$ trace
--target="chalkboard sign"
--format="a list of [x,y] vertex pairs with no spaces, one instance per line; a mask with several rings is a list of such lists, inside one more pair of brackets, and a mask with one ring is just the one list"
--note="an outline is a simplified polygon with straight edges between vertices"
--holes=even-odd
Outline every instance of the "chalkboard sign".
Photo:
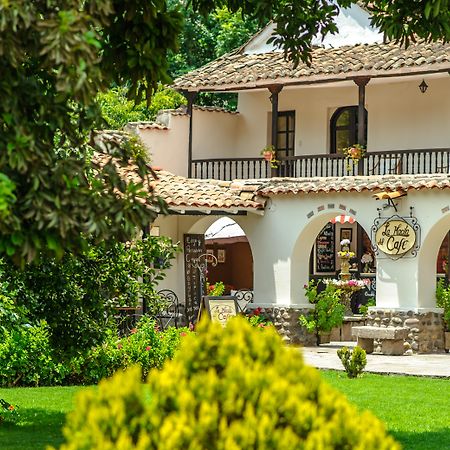
[[315,274],[327,274],[336,272],[335,257],[335,229],[333,224],[328,223],[322,230],[316,239],[315,246]]
[[184,234],[184,257],[185,279],[185,308],[187,320],[193,323],[196,321],[200,307],[200,299],[203,294],[200,281],[200,272],[196,265],[199,257],[205,253],[205,243],[203,234]]

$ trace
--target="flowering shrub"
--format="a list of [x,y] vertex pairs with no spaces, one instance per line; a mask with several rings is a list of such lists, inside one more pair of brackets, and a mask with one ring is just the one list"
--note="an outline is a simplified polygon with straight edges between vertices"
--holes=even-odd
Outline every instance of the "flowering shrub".
[[342,250],[337,252],[339,257],[343,258],[347,258],[350,259],[355,257],[355,253],[351,251],[346,250]]
[[3,399],[0,399],[0,424],[5,421],[12,422],[13,422],[17,419],[18,415],[17,410],[17,406],[14,405],[7,402]]
[[342,289],[346,290],[357,291],[367,287],[371,285],[371,280],[367,278],[363,279],[352,279],[348,280],[336,279],[323,279],[322,281],[326,284],[336,288],[337,289]]
[[388,435],[382,422],[368,411],[360,412],[345,397],[322,380],[318,371],[306,365],[300,352],[287,348],[272,327],[261,334],[241,318],[232,318],[226,327],[207,321],[200,324],[198,336],[188,336],[173,361],[168,361],[160,371],[154,370],[150,372],[147,383],[142,383],[139,368],[116,374],[112,379],[102,381],[97,390],[87,389],[79,394],[74,412],[69,415],[64,432],[66,443],[61,446],[61,450],[104,449],[129,450],[180,450],[195,449],[200,450],[275,449],[279,450],[308,449],[338,449],[399,450],[400,446]]
[[257,327],[261,329],[263,329],[269,326],[272,326],[273,324],[262,312],[262,308],[258,307],[248,314],[244,316],[247,320],[253,327]]
[[164,331],[160,331],[153,320],[143,316],[135,329],[131,329],[131,335],[118,339],[116,334],[111,333],[107,340],[101,345],[93,348],[78,369],[79,380],[85,383],[97,383],[100,379],[111,376],[116,371],[137,364],[141,367],[142,377],[146,377],[151,368],[161,368],[164,362],[173,357],[180,344],[182,338],[191,332],[186,328],[177,329],[172,327]]

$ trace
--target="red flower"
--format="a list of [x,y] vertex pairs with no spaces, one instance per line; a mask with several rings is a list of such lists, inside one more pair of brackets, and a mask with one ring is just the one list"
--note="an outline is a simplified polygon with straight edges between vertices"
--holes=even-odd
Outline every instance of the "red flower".
[[253,311],[253,315],[259,316],[261,314],[262,310],[262,309],[263,308],[259,307],[257,308]]
[[151,346],[147,346],[145,350],[148,351],[152,350],[151,349]]
[[135,334],[137,331],[137,329],[135,328],[131,329],[130,332],[131,334]]
[[11,411],[12,411],[16,408],[12,405],[9,405],[8,409]]
[[188,334],[186,332],[182,332],[181,331],[180,336],[185,336]]

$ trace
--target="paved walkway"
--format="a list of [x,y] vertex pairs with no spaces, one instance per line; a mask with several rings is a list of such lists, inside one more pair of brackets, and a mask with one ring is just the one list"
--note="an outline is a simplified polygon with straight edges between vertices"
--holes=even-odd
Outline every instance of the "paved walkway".
[[[391,356],[367,354],[367,365],[365,371],[375,373],[411,375],[420,376],[443,377],[450,378],[450,353],[442,353],[438,354],[429,354],[406,356]],[[316,347],[305,347],[302,349],[306,363],[318,368],[339,370],[343,370],[342,364],[337,355],[337,349],[345,346],[352,347],[357,343],[353,342],[334,342]]]

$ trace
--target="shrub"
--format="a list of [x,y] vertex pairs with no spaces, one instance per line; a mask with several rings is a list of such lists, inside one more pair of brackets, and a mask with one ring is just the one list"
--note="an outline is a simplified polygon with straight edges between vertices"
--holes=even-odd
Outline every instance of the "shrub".
[[446,283],[441,279],[437,282],[436,293],[436,302],[437,306],[444,309],[444,322],[446,323],[446,327],[447,331],[450,331],[450,286],[446,286]]
[[369,298],[366,304],[359,304],[358,307],[358,312],[364,316],[367,316],[369,308],[369,307],[376,306],[376,302],[374,298]]
[[348,378],[356,378],[361,375],[365,367],[367,362],[366,357],[366,351],[361,348],[357,346],[352,350],[354,351],[348,349],[347,347],[337,350],[337,354],[341,361],[347,374]]
[[320,334],[330,332],[333,328],[342,324],[344,319],[345,307],[340,301],[341,291],[330,284],[327,284],[325,289],[319,293],[317,283],[312,279],[308,285],[304,286],[306,296],[311,304],[315,305],[314,309],[307,315],[300,315],[299,320],[300,324],[305,327],[307,331],[316,335],[317,345],[320,345]]
[[170,450],[193,449],[200,450],[275,449],[279,450],[356,448],[369,450],[396,449],[401,448],[386,432],[383,424],[369,412],[359,413],[344,396],[323,382],[318,371],[305,365],[300,353],[283,345],[281,339],[271,327],[261,334],[240,317],[229,320],[226,327],[206,321],[200,324],[197,337],[187,337],[173,360],[166,363],[161,371],[151,371],[146,384],[141,383],[140,369],[117,373],[112,379],[101,382],[98,390],[87,390],[78,395],[75,412],[71,413],[64,431],[67,443],[62,445],[62,450],[93,449],[147,449]]
[[258,307],[248,314],[244,316],[247,320],[253,327],[257,327],[261,329],[263,329],[267,327],[268,326],[272,326],[273,324],[265,315],[262,311],[262,308]]
[[109,377],[118,370],[137,364],[141,367],[142,377],[146,377],[151,368],[161,368],[166,359],[172,359],[180,344],[182,337],[191,332],[186,328],[177,329],[172,327],[163,332],[159,331],[154,321],[144,316],[129,336],[118,338],[116,334],[110,333],[104,343],[92,349],[88,354],[83,364],[76,360],[72,362],[74,371],[78,373],[77,379],[84,383],[98,383],[102,378]]
[[41,322],[39,325],[18,327],[3,332],[1,336],[0,349],[0,386],[12,386],[16,385],[29,386],[48,385],[61,383],[66,375],[67,370],[63,364],[56,362],[50,342],[50,335],[48,327],[45,322]]

